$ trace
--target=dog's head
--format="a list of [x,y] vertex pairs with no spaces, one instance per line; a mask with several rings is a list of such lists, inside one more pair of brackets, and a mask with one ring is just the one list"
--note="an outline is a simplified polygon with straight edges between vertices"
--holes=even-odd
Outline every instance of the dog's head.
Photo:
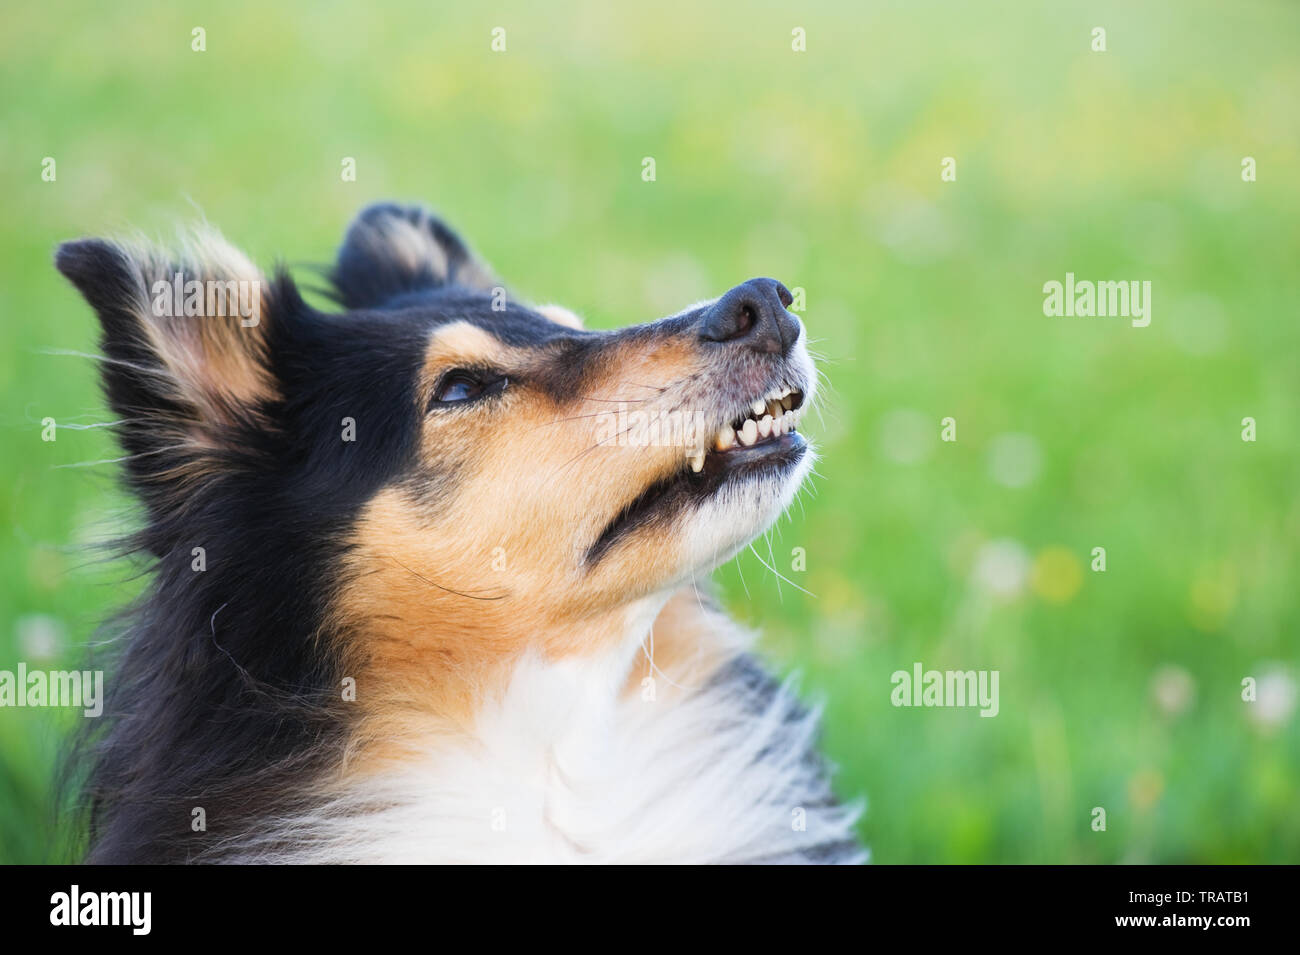
[[814,372],[787,289],[772,279],[754,279],[677,315],[616,331],[588,331],[565,309],[527,306],[511,296],[443,223],[416,209],[381,204],[367,209],[349,229],[331,277],[342,312],[325,314],[309,307],[284,275],[267,282],[240,254],[216,239],[203,240],[173,258],[93,239],[66,244],[56,264],[97,309],[103,325],[104,383],[126,453],[126,472],[149,513],[145,545],[161,558],[189,564],[195,547],[219,547],[214,559],[253,588],[267,584],[315,593],[322,620],[388,649],[418,670],[536,648],[555,653],[582,649],[565,643],[600,620],[613,620],[726,560],[769,526],[788,504],[811,465],[811,451],[796,427],[813,398]]

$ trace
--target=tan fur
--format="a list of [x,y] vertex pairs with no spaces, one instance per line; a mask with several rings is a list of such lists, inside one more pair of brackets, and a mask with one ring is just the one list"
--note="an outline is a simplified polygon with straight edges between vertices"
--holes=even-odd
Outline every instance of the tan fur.
[[556,304],[547,304],[535,307],[537,312],[556,324],[575,329],[584,329],[584,323],[578,315],[566,307]]
[[[385,489],[370,502],[358,522],[335,612],[340,631],[357,635],[344,649],[349,673],[356,675],[362,720],[359,740],[386,741],[367,748],[363,766],[401,751],[404,740],[428,733],[430,719],[451,733],[468,721],[485,696],[502,690],[513,662],[526,652],[550,659],[601,652],[627,632],[629,610],[682,569],[673,535],[642,534],[590,570],[582,557],[608,522],[646,487],[683,467],[681,447],[627,447],[600,441],[600,414],[625,401],[670,411],[677,398],[652,382],[688,382],[698,370],[696,355],[686,344],[627,345],[582,394],[560,402],[527,384],[530,363],[546,360],[533,349],[512,349],[470,323],[456,322],[435,332],[427,349],[421,400],[426,400],[441,371],[474,360],[517,372],[520,380],[501,397],[504,407],[492,413],[431,413],[423,426],[422,453],[431,477],[428,490],[411,481]],[[654,629],[655,666],[678,674],[673,681],[700,679],[725,655],[725,646],[711,647],[710,613],[692,589],[669,601]]]
[[[238,250],[209,227],[202,226],[182,235],[174,253],[140,239],[118,241],[119,251],[133,263],[139,281],[115,307],[134,321],[134,333],[162,365],[157,369],[141,366],[136,371],[151,378],[154,387],[171,397],[183,412],[162,418],[151,424],[162,445],[170,451],[171,466],[151,472],[150,478],[169,487],[180,500],[214,474],[218,463],[212,453],[220,448],[222,437],[236,418],[258,420],[260,404],[275,399],[277,390],[267,366],[266,330],[270,309],[264,275]],[[197,281],[203,284],[201,315],[156,314],[154,284],[166,281],[168,297],[173,296],[177,272],[182,282]],[[248,291],[260,297],[251,305],[248,325],[239,313],[240,297],[222,304],[207,283],[250,283]],[[188,298],[182,286],[181,300]]]
[[748,646],[744,632],[722,611],[707,588],[692,584],[678,590],[667,602],[655,620],[645,653],[632,669],[625,692],[630,694],[642,692],[644,678],[654,679],[657,698],[669,698],[699,688],[728,660]]
[[[227,419],[231,406],[248,406],[274,397],[275,391],[266,363],[266,277],[239,251],[211,229],[203,229],[186,238],[176,259],[152,249],[127,250],[140,267],[142,300],[131,304],[144,334],[179,386],[180,395],[200,409],[200,415],[215,423]],[[205,283],[201,316],[160,316],[153,314],[153,285],[160,280],[171,283],[179,271],[183,281],[196,280]],[[263,297],[257,305],[257,323],[246,325],[227,299],[223,315],[218,313],[220,303],[207,287],[207,282],[253,283]]]

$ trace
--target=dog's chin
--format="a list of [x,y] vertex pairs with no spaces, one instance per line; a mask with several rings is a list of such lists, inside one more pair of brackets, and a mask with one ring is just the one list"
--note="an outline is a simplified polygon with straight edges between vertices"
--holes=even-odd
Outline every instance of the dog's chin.
[[662,569],[666,552],[674,554],[670,583],[689,578],[726,562],[783,514],[810,469],[813,458],[810,446],[797,429],[812,398],[812,369],[801,343],[790,363],[748,394],[725,394],[703,413],[712,420],[702,443],[697,436],[685,445],[685,456],[672,465],[608,520],[586,552],[585,563],[589,571],[601,565],[612,551],[644,550],[647,565]]
[[812,449],[801,435],[793,433],[760,448],[745,449],[694,476],[700,483],[700,495],[689,513],[683,515],[681,525],[682,554],[686,565],[685,577],[692,577],[709,571],[728,561],[774,524],[790,505],[815,461]]
[[587,551],[588,572],[598,569],[610,551],[621,551],[632,560],[619,563],[625,573],[628,568],[658,571],[653,579],[643,578],[635,589],[645,593],[667,590],[688,582],[727,562],[777,521],[792,502],[815,459],[813,449],[801,435],[793,433],[760,445],[727,453],[698,472],[680,472],[644,496],[606,530],[606,542]]

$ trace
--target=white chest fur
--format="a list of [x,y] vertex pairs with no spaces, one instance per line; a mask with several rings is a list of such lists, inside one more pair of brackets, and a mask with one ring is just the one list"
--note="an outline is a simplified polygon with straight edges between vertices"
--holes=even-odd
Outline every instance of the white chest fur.
[[831,858],[835,861],[860,861],[851,826],[859,811],[832,803],[819,766],[811,759],[817,714],[804,712],[788,689],[769,683],[758,689],[743,679],[719,680],[687,693],[626,694],[628,659],[547,662],[527,658],[517,666],[507,692],[483,708],[472,736],[435,740],[397,771],[370,779],[311,817],[294,821],[295,834],[306,837],[292,854],[306,861],[421,863],[698,863]]

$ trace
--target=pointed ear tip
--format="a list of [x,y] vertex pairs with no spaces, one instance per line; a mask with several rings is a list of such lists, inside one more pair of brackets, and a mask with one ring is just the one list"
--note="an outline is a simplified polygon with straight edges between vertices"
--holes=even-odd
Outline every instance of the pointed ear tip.
[[405,203],[394,200],[378,200],[368,204],[357,213],[356,220],[362,221],[380,217],[394,216],[409,217],[412,213],[423,209],[423,206],[417,203]]
[[345,243],[350,238],[357,238],[374,230],[383,230],[394,221],[417,227],[429,216],[429,211],[421,205],[414,203],[403,203],[392,200],[382,200],[370,203],[360,210],[349,223],[345,235]]
[[70,277],[73,272],[77,271],[77,266],[83,257],[85,248],[92,240],[79,239],[61,242],[57,246],[54,253],[54,264],[60,273]]
[[95,270],[101,269],[112,260],[121,259],[116,247],[101,239],[77,239],[61,243],[55,250],[54,263],[59,272],[75,283]]

